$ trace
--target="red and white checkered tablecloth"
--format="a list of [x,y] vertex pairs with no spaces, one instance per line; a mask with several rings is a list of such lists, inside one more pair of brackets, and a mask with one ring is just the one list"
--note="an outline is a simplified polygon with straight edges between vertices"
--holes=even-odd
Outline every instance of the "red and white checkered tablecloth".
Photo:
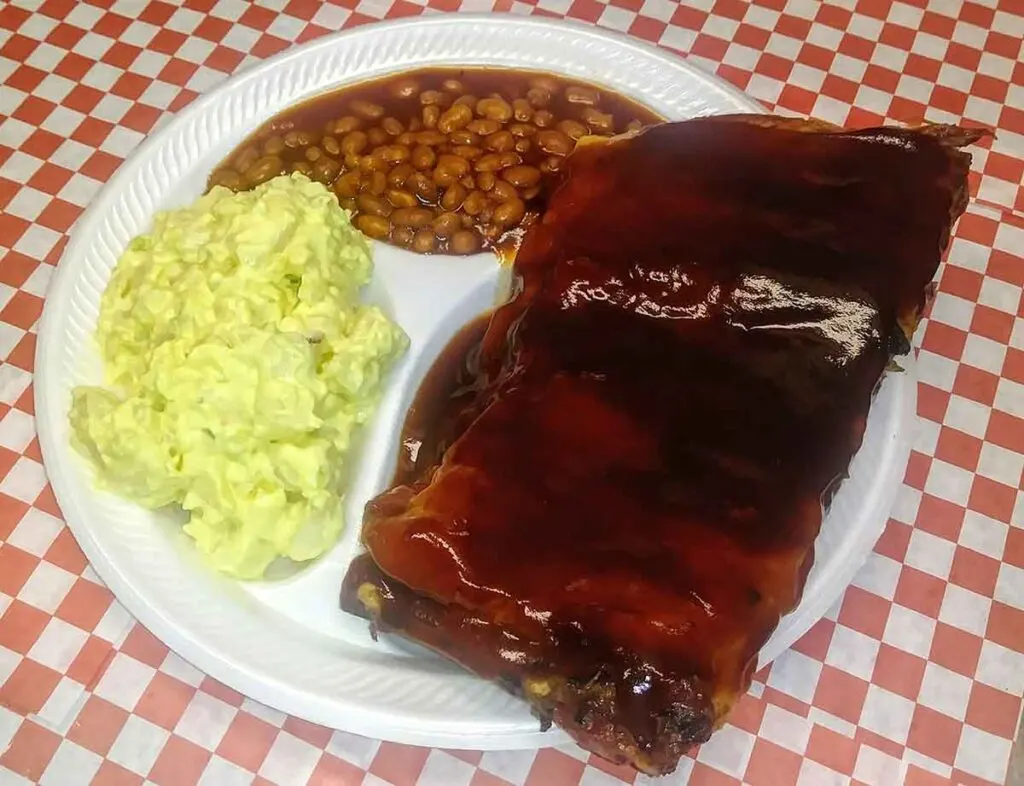
[[1003,784],[1024,692],[1024,163],[1024,0],[497,0],[183,0],[0,0],[0,503],[0,786],[316,784],[382,786],[591,786],[652,782],[573,748],[487,753],[421,749],[379,742],[310,725],[249,701],[190,667],[133,621],[91,570],[62,520],[45,476],[34,431],[32,377],[35,331],[51,274],[77,216],[134,146],[195,96],[263,57],[331,31],[380,19],[427,13],[488,10],[573,17],[659,43],[735,84],[774,109],[852,125],[925,119],[997,126],[999,138],[976,152],[971,184],[977,199],[959,224],[929,317],[918,331],[920,425],[906,478],[884,535],[840,603],[789,652],[760,674],[724,729],[660,784],[709,784]]

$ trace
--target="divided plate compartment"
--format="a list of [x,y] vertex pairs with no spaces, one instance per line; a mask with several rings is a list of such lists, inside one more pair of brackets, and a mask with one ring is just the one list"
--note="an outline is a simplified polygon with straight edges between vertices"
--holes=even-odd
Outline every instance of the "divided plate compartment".
[[[633,97],[671,120],[715,113],[757,112],[760,107],[731,87],[664,52],[619,35],[576,24],[510,16],[445,15],[362,27],[299,46],[235,76],[194,102],[147,139],[114,176],[77,224],[47,296],[34,368],[37,423],[46,468],[64,517],[95,570],[129,611],[176,652],[213,677],[258,701],[313,722],[381,739],[413,744],[480,749],[532,748],[567,741],[559,730],[542,733],[524,703],[419,647],[384,637],[374,644],[365,621],[340,612],[337,599],[344,570],[359,549],[358,532],[364,502],[387,485],[394,468],[403,416],[431,362],[463,324],[495,305],[504,275],[493,256],[423,257],[375,243],[375,274],[365,296],[383,307],[410,335],[411,349],[393,369],[376,416],[363,435],[345,505],[347,527],[339,543],[321,559],[276,582],[238,583],[214,574],[201,563],[180,527],[181,516],[151,513],[93,488],[89,469],[69,447],[67,413],[73,386],[101,382],[101,369],[92,340],[101,292],[129,239],[148,230],[155,212],[186,204],[199,195],[212,168],[261,123],[287,107],[327,90],[400,71],[445,65],[519,68],[552,72],[591,82]],[[759,658],[764,665],[789,646],[834,604],[880,535],[907,463],[916,385],[909,357],[903,374],[888,374],[875,397],[863,445],[833,502],[817,545],[817,556],[801,605],[783,621]]]

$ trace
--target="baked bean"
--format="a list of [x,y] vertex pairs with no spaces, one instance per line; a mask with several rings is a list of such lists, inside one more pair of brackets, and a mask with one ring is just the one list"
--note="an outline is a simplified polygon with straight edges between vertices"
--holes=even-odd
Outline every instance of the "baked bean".
[[507,130],[502,130],[490,135],[484,140],[484,146],[489,150],[496,152],[505,152],[513,149],[515,142],[515,138],[511,132]]
[[284,170],[284,163],[279,156],[263,156],[258,159],[242,173],[246,182],[251,186],[255,186],[281,174]]
[[376,170],[365,174],[362,181],[361,190],[379,197],[383,194],[387,186],[386,176],[383,171]]
[[526,208],[524,200],[515,198],[504,202],[495,208],[492,218],[495,224],[503,228],[510,228],[516,226],[521,223],[525,215]]
[[350,107],[354,114],[363,118],[376,121],[383,117],[384,113],[384,107],[378,104],[359,99],[351,102]]
[[553,94],[559,92],[559,83],[551,76],[541,74],[531,77],[528,84],[533,88],[543,89]]
[[551,111],[547,110],[540,110],[534,114],[533,123],[539,128],[547,128],[553,126],[555,122],[555,117]]
[[532,200],[538,196],[541,190],[541,186],[539,184],[532,187],[528,188],[523,191],[522,198],[528,202]]
[[481,245],[480,236],[474,231],[470,229],[464,229],[456,232],[451,236],[449,243],[449,248],[451,252],[459,255],[466,255],[474,253],[480,249]]
[[419,203],[415,195],[409,192],[395,188],[386,190],[385,195],[389,203],[396,208],[417,207]]
[[462,225],[460,217],[455,212],[442,212],[435,217],[432,223],[432,228],[437,237],[446,238],[450,236],[461,229]]
[[[326,156],[323,156],[313,164],[311,177],[316,180],[326,185],[334,181],[340,173],[341,167],[337,161]],[[301,164],[302,162],[296,162]]]
[[420,200],[428,204],[435,204],[438,200],[439,191],[437,186],[433,181],[431,177],[422,172],[416,172],[406,180],[406,187],[414,192]]
[[437,246],[437,239],[434,232],[430,229],[420,229],[414,236],[412,243],[412,249],[418,253],[422,253],[426,254],[434,252]]
[[359,170],[366,172],[382,172],[386,175],[390,167],[380,154],[380,148],[378,147],[364,156],[359,156]]
[[283,137],[279,135],[269,137],[263,144],[262,150],[265,155],[280,155],[285,149]]
[[411,154],[409,148],[401,145],[388,145],[378,149],[378,154],[382,157],[384,161],[391,165],[397,164],[408,160]]
[[500,130],[501,124],[494,120],[483,118],[478,118],[467,124],[466,129],[482,137],[488,136]]
[[416,171],[410,162],[404,162],[399,164],[390,170],[387,175],[387,182],[390,187],[395,188],[400,188],[405,185],[409,178]]
[[464,92],[465,88],[462,82],[457,79],[451,78],[443,80],[442,84],[442,89],[448,92],[453,93],[460,94]]
[[395,139],[395,143],[401,145],[410,147],[410,148],[416,144],[416,133],[406,131],[399,135]]
[[342,140],[340,145],[342,153],[347,155],[352,154],[359,155],[364,151],[369,143],[368,137],[366,133],[358,129],[347,134]]
[[533,136],[538,132],[538,128],[536,126],[526,123],[513,123],[508,126],[509,133],[518,138],[523,138]]
[[462,206],[462,210],[469,215],[476,216],[482,212],[487,202],[487,197],[485,193],[478,190],[473,190],[467,196]]
[[434,170],[432,178],[435,184],[440,188],[446,188],[459,180],[460,176],[451,170],[437,166]]
[[578,121],[571,119],[567,119],[558,122],[556,127],[561,132],[573,140],[577,140],[589,133],[588,127]]
[[437,128],[441,133],[448,134],[462,128],[473,119],[473,114],[471,108],[464,103],[461,104],[457,103],[442,114],[437,123]]
[[482,156],[474,162],[474,169],[479,172],[485,173],[497,171],[501,169],[501,158],[500,154],[496,152],[492,152]]
[[478,172],[493,172],[497,171],[520,164],[522,161],[521,157],[516,153],[511,151],[505,151],[500,153],[491,153],[483,156],[474,163],[474,169]]
[[374,153],[360,157],[359,162],[359,169],[365,172],[371,172],[378,171],[383,172],[388,169],[388,165],[376,151]]
[[350,213],[355,213],[357,209],[354,198],[340,198],[339,201],[341,207]]
[[387,201],[378,196],[371,193],[362,193],[356,199],[356,204],[361,213],[369,215],[388,217],[393,211],[393,206]]
[[532,141],[528,138],[522,138],[516,140],[514,148],[517,153],[524,154],[530,151],[532,147]]
[[306,160],[312,163],[315,162],[323,156],[323,151],[317,146],[307,147],[304,153]]
[[567,156],[572,150],[574,145],[571,139],[566,135],[560,131],[549,129],[545,129],[537,134],[536,143],[539,149],[550,155]]
[[436,163],[437,156],[434,150],[430,147],[420,144],[411,150],[411,161],[413,166],[419,170],[431,169]]
[[337,162],[334,162],[329,159],[322,159],[311,165],[308,161],[294,161],[288,171],[304,175],[310,179],[325,185],[330,185],[338,175],[339,168]]
[[284,142],[286,147],[295,149],[306,147],[313,144],[317,141],[317,135],[310,130],[294,130],[287,132],[284,136]]
[[333,129],[333,134],[342,136],[362,127],[362,119],[349,115],[340,118],[334,122]]
[[517,166],[522,163],[522,158],[517,152],[510,151],[499,154],[501,166],[502,169]]
[[498,97],[490,97],[479,100],[476,105],[476,113],[484,118],[494,120],[500,123],[508,122],[513,116],[513,108],[504,98]]
[[475,178],[470,174],[468,174],[461,177],[458,182],[469,191],[476,190],[476,185]]
[[394,227],[391,232],[391,241],[400,246],[407,247],[412,243],[415,232],[411,227]]
[[210,180],[211,187],[219,185],[236,191],[244,189],[244,181],[241,175],[237,171],[230,169],[221,169],[214,173]]
[[419,117],[413,116],[409,121],[408,128],[408,132],[413,133],[417,132],[423,129],[423,125],[422,121]]
[[432,129],[436,127],[442,112],[440,107],[432,104],[424,107],[422,111],[422,121],[425,128]]
[[455,155],[468,161],[472,161],[480,157],[483,152],[479,147],[471,145],[459,145],[452,147],[451,154]]
[[548,90],[538,87],[533,87],[528,90],[526,96],[527,100],[534,109],[541,109],[545,108],[550,104],[552,96]]
[[463,145],[469,145],[474,146],[480,144],[480,137],[475,133],[466,129],[455,131],[448,135],[448,142],[454,146]]
[[530,122],[534,113],[534,108],[527,99],[521,98],[515,98],[512,104],[513,108],[513,115],[516,120],[522,122]]
[[425,208],[417,207],[406,207],[395,209],[390,215],[391,222],[396,226],[406,226],[418,229],[426,226],[430,224],[434,216],[433,212]]
[[381,122],[381,128],[390,136],[397,137],[405,131],[404,125],[397,119],[393,117],[385,117]]
[[361,175],[360,171],[349,171],[339,177],[334,184],[334,190],[338,197],[342,199],[355,197],[359,194]]
[[539,168],[543,174],[553,174],[559,172],[562,166],[563,159],[557,156],[551,156],[539,164]]
[[449,154],[443,154],[439,156],[437,167],[435,171],[442,170],[447,171],[452,173],[455,179],[461,177],[470,171],[470,163],[465,159],[455,155]]
[[504,180],[497,180],[490,192],[490,197],[500,203],[519,198],[519,194],[515,187],[510,183]]
[[541,174],[540,170],[535,167],[527,165],[517,165],[505,169],[502,173],[502,178],[518,188],[524,188],[536,185],[540,180]]
[[488,192],[492,190],[497,182],[497,178],[493,171],[487,171],[483,172],[479,172],[476,176],[476,185],[483,191]]
[[453,105],[464,105],[470,108],[471,110],[475,108],[478,100],[477,97],[471,94],[467,94],[461,96],[454,101]]
[[357,228],[364,234],[373,239],[384,240],[388,238],[391,230],[390,222],[385,218],[377,215],[361,214],[356,217],[354,222]]
[[398,80],[392,85],[391,90],[392,95],[400,99],[408,99],[416,96],[419,91],[419,84],[416,79],[408,78]]
[[337,140],[331,136],[324,136],[321,141],[321,145],[326,152],[332,156],[337,157],[341,154],[341,149]]
[[459,183],[452,183],[445,191],[441,198],[440,205],[446,211],[453,212],[458,210],[462,205],[467,195],[467,189]]
[[441,104],[445,98],[444,94],[440,91],[436,90],[429,90],[421,92],[420,96],[420,103],[425,106]]
[[447,141],[447,136],[439,131],[435,130],[425,130],[417,133],[416,139],[419,144],[433,147],[443,144]]
[[614,119],[612,115],[607,113],[603,113],[592,107],[586,107],[581,114],[582,118],[592,129],[601,133],[612,133],[614,130]]
[[[233,163],[236,169],[240,171],[244,171],[250,168],[260,157],[260,151],[254,146],[249,146],[241,151],[235,158]],[[264,153],[267,155],[277,155],[272,153]]]
[[347,153],[342,156],[342,159],[345,169],[350,170],[359,168],[360,160],[360,156],[351,153]]
[[592,88],[580,86],[571,86],[565,90],[565,97],[568,102],[574,104],[580,104],[593,107],[599,103],[600,99],[600,95],[598,91]]
[[366,131],[370,146],[375,147],[381,146],[388,143],[390,141],[388,136],[384,130],[378,127],[374,127]]

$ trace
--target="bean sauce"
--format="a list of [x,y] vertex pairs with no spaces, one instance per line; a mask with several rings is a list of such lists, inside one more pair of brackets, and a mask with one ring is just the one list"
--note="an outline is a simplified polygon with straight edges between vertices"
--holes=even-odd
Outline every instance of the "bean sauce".
[[324,94],[275,116],[241,145],[210,175],[209,186],[221,185],[236,190],[247,190],[280,174],[299,172],[330,187],[360,230],[369,237],[423,253],[469,254],[498,245],[502,238],[528,225],[539,215],[557,181],[565,159],[584,135],[609,136],[656,123],[661,119],[649,109],[605,89],[542,73],[481,69],[434,69],[403,73]]

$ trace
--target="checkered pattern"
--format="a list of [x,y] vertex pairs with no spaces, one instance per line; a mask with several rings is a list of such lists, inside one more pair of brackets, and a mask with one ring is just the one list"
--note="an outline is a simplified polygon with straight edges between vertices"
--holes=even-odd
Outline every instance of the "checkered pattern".
[[253,703],[191,668],[136,624],[91,571],[61,519],[41,465],[33,418],[32,369],[36,326],[51,273],[78,214],[131,149],[166,117],[232,73],[293,43],[375,19],[441,11],[492,10],[574,17],[658,43],[721,75],[774,109],[849,124],[928,120],[994,125],[999,137],[976,153],[971,188],[978,198],[959,225],[930,315],[918,332],[920,430],[897,504],[876,551],[835,609],[757,679],[726,725],[663,784],[1002,784],[1024,692],[1024,199],[1024,0],[686,0],[426,0],[184,0],[0,0],[0,528],[0,784],[58,786],[291,784],[393,786],[589,786],[650,781],[572,748],[486,754],[402,747],[316,727]]

